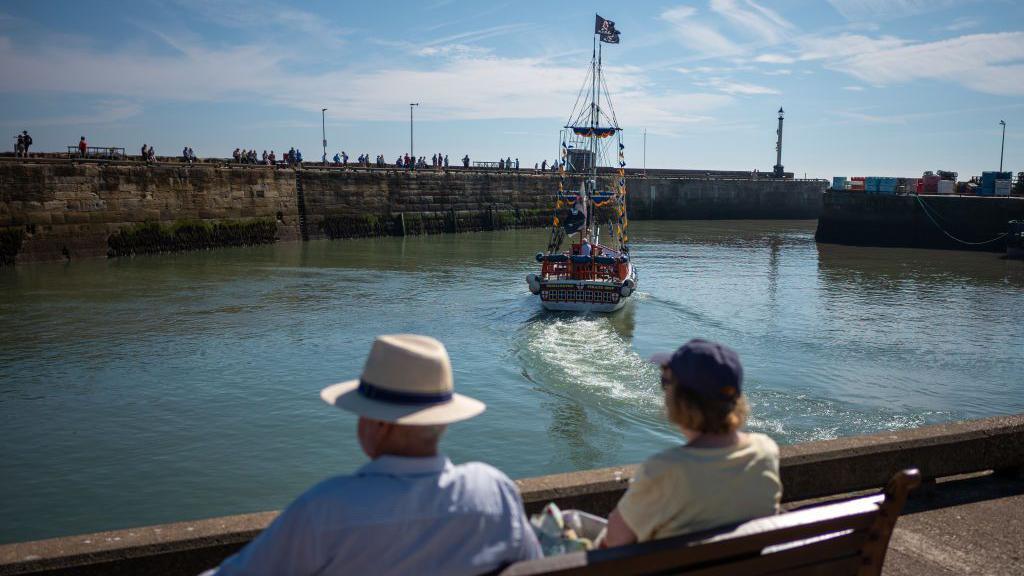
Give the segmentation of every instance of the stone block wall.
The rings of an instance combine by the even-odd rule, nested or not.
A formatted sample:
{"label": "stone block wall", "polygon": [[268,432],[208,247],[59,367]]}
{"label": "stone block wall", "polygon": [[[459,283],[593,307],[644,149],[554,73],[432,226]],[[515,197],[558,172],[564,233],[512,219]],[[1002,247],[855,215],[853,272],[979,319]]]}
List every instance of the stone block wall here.
{"label": "stone block wall", "polygon": [[515,227],[541,226],[549,224],[555,183],[551,176],[523,174],[476,173],[472,172],[340,171],[303,170],[298,173],[305,198],[306,216],[309,237],[341,238],[374,235],[396,235],[491,230]]}
{"label": "stone block wall", "polygon": [[20,261],[106,256],[111,248],[107,240],[126,229],[148,223],[177,224],[192,222],[244,225],[255,221],[277,223],[276,238],[295,239],[298,235],[294,174],[265,169],[220,168],[207,166],[121,164],[109,165],[60,161],[47,163],[0,162],[0,230],[9,235],[20,234],[20,246],[15,258]]}
{"label": "stone block wall", "polygon": [[[23,261],[125,255],[304,239],[459,232],[549,225],[558,176],[552,173],[472,171],[349,170],[310,168],[300,170],[204,163],[191,166],[174,163],[147,165],[135,162],[96,163],[52,159],[12,160],[0,160],[0,265]],[[721,177],[685,178],[653,174],[646,178],[630,176],[627,181],[632,219],[816,218],[824,182],[757,180]]]}
{"label": "stone block wall", "polygon": [[1005,234],[1010,220],[1024,220],[1024,198],[1008,197],[942,196],[894,196],[830,190],[824,195],[824,208],[817,227],[816,238],[818,242],[866,246],[903,247],[1006,252]]}
{"label": "stone block wall", "polygon": [[796,180],[720,178],[666,178],[650,177],[627,179],[628,203],[630,218],[637,219],[680,220],[748,219],[814,219],[819,216],[822,206],[822,197],[828,183],[822,180]]}

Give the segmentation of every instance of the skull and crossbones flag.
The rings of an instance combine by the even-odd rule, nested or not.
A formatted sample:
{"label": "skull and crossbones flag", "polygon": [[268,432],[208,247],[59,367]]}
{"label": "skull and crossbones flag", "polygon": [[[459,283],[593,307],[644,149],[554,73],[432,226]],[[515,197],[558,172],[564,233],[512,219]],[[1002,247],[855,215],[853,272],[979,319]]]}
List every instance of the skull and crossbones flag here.
{"label": "skull and crossbones flag", "polygon": [[601,42],[619,44],[619,36],[620,32],[615,28],[615,22],[605,19],[598,15],[596,15],[595,30],[595,34],[599,34]]}

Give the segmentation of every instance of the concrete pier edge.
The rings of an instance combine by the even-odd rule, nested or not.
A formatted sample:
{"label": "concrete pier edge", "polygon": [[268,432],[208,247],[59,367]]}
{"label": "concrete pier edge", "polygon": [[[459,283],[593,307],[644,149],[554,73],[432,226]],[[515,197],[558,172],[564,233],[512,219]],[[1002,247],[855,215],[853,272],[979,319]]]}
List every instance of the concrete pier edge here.
{"label": "concrete pier edge", "polygon": [[[1018,478],[1024,465],[1024,413],[928,426],[919,428],[799,444],[781,447],[781,468],[785,503],[882,487],[895,470],[916,466],[927,480],[985,471],[998,471],[1003,476]],[[72,536],[37,541],[0,545],[0,574],[145,574],[162,575],[195,574],[220,562],[251,539],[274,518],[278,512],[263,512]],[[636,467],[624,466],[537,477],[518,480],[527,510],[533,512],[552,500],[564,508],[577,508],[605,515],[614,507]]]}

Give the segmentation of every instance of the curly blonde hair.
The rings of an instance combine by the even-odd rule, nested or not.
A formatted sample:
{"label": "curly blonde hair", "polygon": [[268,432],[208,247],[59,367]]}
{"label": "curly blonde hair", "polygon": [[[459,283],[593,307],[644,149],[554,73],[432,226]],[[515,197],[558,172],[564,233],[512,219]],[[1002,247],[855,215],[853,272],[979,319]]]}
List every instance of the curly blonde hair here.
{"label": "curly blonde hair", "polygon": [[[668,419],[683,428],[709,434],[725,434],[737,431],[745,424],[750,412],[749,405],[745,397],[741,394],[732,399],[726,400],[705,397],[684,388],[671,375],[671,371],[666,369],[671,385],[667,387],[665,400]],[[667,394],[670,388],[671,395]]]}

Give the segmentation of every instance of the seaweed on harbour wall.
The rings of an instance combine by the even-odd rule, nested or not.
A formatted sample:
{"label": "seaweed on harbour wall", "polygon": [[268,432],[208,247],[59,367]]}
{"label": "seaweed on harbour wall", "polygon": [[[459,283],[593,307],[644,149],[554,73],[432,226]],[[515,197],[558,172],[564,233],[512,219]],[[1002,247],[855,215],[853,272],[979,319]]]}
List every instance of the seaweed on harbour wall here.
{"label": "seaweed on harbour wall", "polygon": [[108,257],[196,250],[229,246],[242,246],[273,243],[277,238],[277,222],[269,219],[258,220],[210,222],[199,220],[182,220],[166,226],[156,222],[148,222],[129,227],[122,228],[108,238]]}
{"label": "seaweed on harbour wall", "polygon": [[497,228],[502,229],[513,228],[516,224],[515,212],[508,210],[497,211]]}
{"label": "seaweed on harbour wall", "polygon": [[393,234],[394,224],[390,219],[379,217],[375,215],[327,215],[319,224],[320,228],[327,237],[331,239],[385,236]]}
{"label": "seaweed on harbour wall", "polygon": [[22,245],[25,233],[24,228],[20,227],[6,227],[0,229],[0,266],[13,265],[20,250]]}

